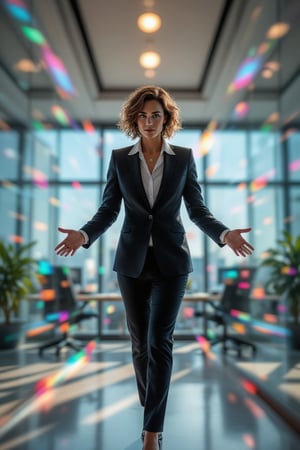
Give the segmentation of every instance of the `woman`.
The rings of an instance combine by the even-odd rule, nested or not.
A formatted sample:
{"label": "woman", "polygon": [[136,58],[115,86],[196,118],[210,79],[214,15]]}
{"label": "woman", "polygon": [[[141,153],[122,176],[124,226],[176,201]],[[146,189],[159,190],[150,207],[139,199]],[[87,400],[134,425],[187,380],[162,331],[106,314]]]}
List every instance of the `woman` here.
{"label": "woman", "polygon": [[226,244],[239,256],[248,256],[255,249],[242,237],[242,233],[250,232],[250,228],[231,230],[215,218],[205,205],[197,179],[196,167],[191,149],[168,144],[165,138],[170,138],[181,126],[178,106],[164,89],[154,86],[145,86],[134,91],[125,102],[121,111],[119,126],[130,138],[140,138],[135,145],[112,151],[102,203],[94,217],[79,230],[58,228],[67,235],[55,248],[58,255],[71,257],[81,245],[87,249],[117,218],[122,200],[125,208],[125,216],[121,231],[113,268],[117,273],[119,287],[124,303],[128,328],[132,345],[132,354],[140,402],[144,409],[144,419],[142,437],[144,450],[157,450],[161,448],[163,427],[172,368],[173,333],[177,316],[185,290],[188,274],[192,269],[190,253],[180,215],[181,201],[184,200],[190,219],[221,247]]}

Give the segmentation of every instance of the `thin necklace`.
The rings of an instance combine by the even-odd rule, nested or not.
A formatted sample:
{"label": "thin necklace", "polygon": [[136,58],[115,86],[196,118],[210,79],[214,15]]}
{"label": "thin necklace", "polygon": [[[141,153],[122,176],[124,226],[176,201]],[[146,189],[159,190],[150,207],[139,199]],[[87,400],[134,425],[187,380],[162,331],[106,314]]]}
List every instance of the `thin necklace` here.
{"label": "thin necklace", "polygon": [[147,159],[149,162],[153,162],[154,158],[152,155],[148,155],[147,153],[145,154],[144,152],[144,156],[146,160]]}

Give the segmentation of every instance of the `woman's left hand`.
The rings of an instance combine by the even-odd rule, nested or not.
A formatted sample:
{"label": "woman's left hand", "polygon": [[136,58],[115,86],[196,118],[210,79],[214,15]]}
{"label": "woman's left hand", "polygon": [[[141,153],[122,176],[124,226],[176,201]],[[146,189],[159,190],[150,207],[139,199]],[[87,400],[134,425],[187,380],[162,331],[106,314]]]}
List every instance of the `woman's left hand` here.
{"label": "woman's left hand", "polygon": [[235,229],[228,232],[225,237],[225,242],[233,251],[237,256],[241,256],[245,257],[252,254],[254,250],[254,249],[250,243],[245,240],[242,236],[242,233],[247,233],[252,230],[250,229],[252,228],[246,228],[242,229]]}

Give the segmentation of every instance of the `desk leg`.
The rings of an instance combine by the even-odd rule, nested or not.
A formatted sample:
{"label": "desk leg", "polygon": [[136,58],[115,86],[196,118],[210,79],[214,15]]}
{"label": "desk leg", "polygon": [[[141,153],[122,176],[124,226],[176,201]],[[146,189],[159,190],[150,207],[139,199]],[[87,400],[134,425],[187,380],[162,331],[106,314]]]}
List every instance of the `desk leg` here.
{"label": "desk leg", "polygon": [[203,335],[207,340],[208,336],[208,325],[206,316],[207,306],[205,300],[203,303],[202,301],[202,305],[203,321]]}
{"label": "desk leg", "polygon": [[102,322],[103,324],[102,317],[102,302],[100,301],[96,303],[98,303],[98,338],[101,339],[102,335]]}

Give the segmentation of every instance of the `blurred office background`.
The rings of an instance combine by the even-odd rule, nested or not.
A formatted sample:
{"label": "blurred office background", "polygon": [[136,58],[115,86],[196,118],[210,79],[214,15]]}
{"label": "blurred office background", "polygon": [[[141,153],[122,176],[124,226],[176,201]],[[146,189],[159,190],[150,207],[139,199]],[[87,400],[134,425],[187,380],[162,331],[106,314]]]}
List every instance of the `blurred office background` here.
{"label": "blurred office background", "polygon": [[[189,219],[183,204],[182,215],[193,259],[194,271],[190,276],[188,287],[189,293],[221,291],[225,274],[234,277],[243,272],[250,284],[257,281],[263,290],[265,279],[258,273],[260,263],[267,249],[274,246],[282,231],[287,229],[295,236],[299,235],[300,203],[300,5],[298,0],[173,0],[169,2],[157,0],[113,0],[109,2],[89,0],[50,1],[44,0],[0,0],[0,239],[17,244],[36,240],[32,255],[38,262],[39,275],[47,275],[53,266],[63,266],[70,275],[75,291],[115,293],[118,288],[112,265],[122,220],[122,212],[113,226],[88,250],[81,249],[73,258],[58,258],[53,250],[63,236],[56,231],[58,226],[77,229],[92,216],[100,204],[112,149],[132,143],[117,128],[120,107],[131,90],[145,84],[160,84],[174,96],[181,110],[183,129],[169,142],[193,148],[199,180],[207,204],[216,217],[232,228],[252,227],[249,239],[256,251],[247,259],[238,258],[226,247],[221,249],[200,232]],[[94,320],[87,328],[103,338],[124,338],[127,334],[121,302],[93,302],[92,307],[101,309],[101,321]],[[182,306],[176,330],[176,336],[194,339],[195,320],[191,311],[199,306],[192,304]],[[150,10],[161,17],[161,26],[157,31],[149,33],[139,30],[137,16]],[[23,304],[18,319],[30,322],[43,316],[43,300]],[[253,312],[258,311],[259,319],[276,321],[277,309],[260,295],[259,309],[252,298]],[[289,348],[276,337],[262,333],[255,338],[277,343],[276,358],[281,361],[288,357]],[[138,60],[144,51],[158,52],[160,60],[144,69]]]}

